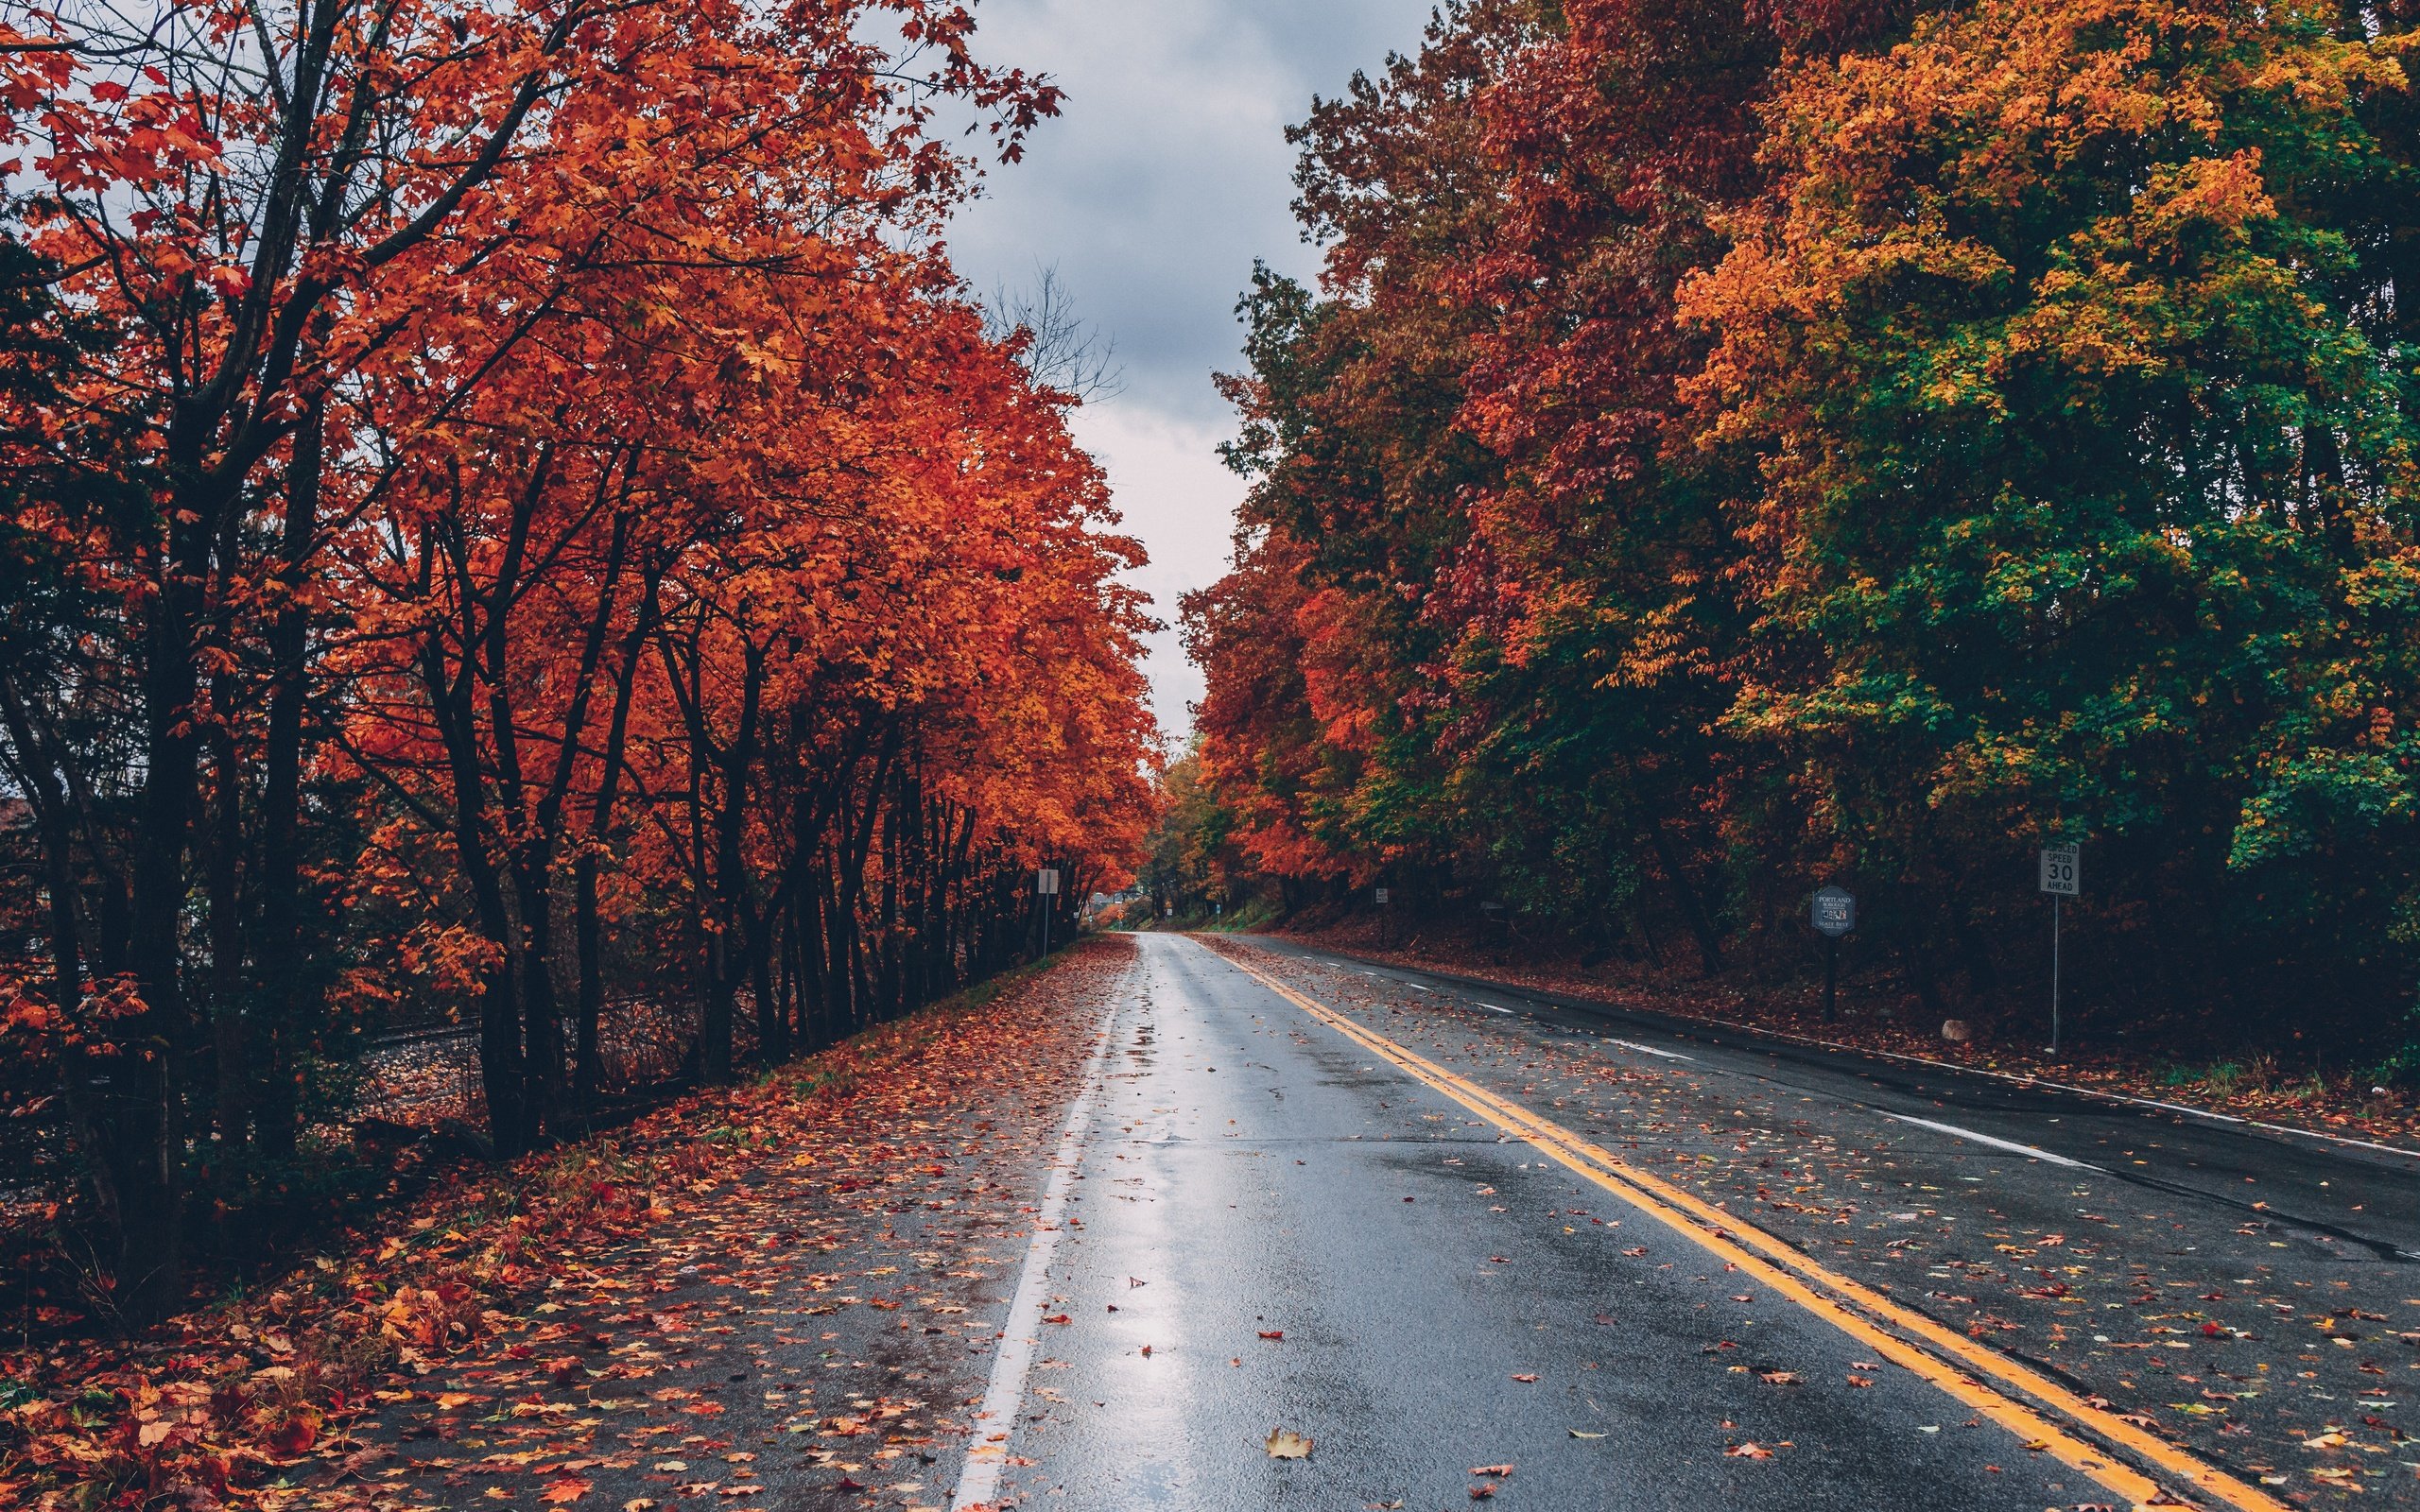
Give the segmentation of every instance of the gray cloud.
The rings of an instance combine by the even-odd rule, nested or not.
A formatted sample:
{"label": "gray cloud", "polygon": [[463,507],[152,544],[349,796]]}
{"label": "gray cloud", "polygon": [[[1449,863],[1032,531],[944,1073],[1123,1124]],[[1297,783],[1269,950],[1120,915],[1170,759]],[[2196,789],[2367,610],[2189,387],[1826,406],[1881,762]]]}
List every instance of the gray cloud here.
{"label": "gray cloud", "polygon": [[[1283,129],[1305,114],[1314,94],[1338,94],[1355,68],[1376,69],[1389,50],[1415,46],[1429,11],[1424,0],[983,0],[978,47],[988,58],[1052,75],[1069,94],[1064,115],[1040,129],[1023,163],[992,169],[986,196],[963,213],[949,238],[959,270],[977,290],[1031,285],[1038,267],[1055,266],[1085,318],[1115,341],[1126,390],[1079,416],[1079,436],[1107,465],[1130,528],[1150,547],[1154,564],[1136,577],[1172,620],[1178,593],[1212,580],[1221,571],[1238,483],[1220,469],[1212,449],[1230,430],[1230,416],[1210,385],[1211,371],[1236,366],[1240,335],[1232,312],[1256,257],[1302,276],[1316,271],[1317,252],[1302,244],[1289,210],[1294,156]],[[1150,670],[1162,724],[1180,733],[1201,684],[1168,633],[1153,639]]]}

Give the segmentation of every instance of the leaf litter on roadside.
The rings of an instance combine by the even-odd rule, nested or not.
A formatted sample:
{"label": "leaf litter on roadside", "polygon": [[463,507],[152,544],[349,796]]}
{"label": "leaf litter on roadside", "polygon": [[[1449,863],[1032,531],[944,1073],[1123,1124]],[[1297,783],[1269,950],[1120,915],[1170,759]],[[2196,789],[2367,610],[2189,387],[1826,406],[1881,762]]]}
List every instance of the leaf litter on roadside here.
{"label": "leaf litter on roadside", "polygon": [[461,1508],[482,1501],[654,1512],[666,1490],[736,1505],[773,1494],[734,1439],[740,1420],[839,1443],[882,1441],[845,1465],[812,1448],[808,1458],[855,1490],[866,1469],[933,1462],[934,1432],[957,1432],[917,1400],[858,1385],[846,1412],[814,1410],[815,1388],[849,1393],[848,1377],[788,1381],[773,1368],[783,1356],[814,1363],[844,1309],[910,1337],[988,1337],[995,1324],[953,1304],[908,1322],[908,1307],[938,1301],[919,1275],[992,1278],[959,1252],[839,1273],[826,1257],[855,1249],[878,1258],[909,1245],[908,1211],[939,1211],[948,1223],[1016,1222],[1017,1191],[1055,1131],[1099,1004],[1132,957],[1129,941],[1091,943],[979,1005],[945,1004],[873,1030],[743,1087],[696,1094],[613,1134],[468,1178],[383,1218],[377,1228],[241,1300],[184,1315],[146,1340],[0,1358],[19,1399],[11,1416],[22,1455],[0,1474],[0,1503],[47,1507],[98,1479],[151,1490],[140,1504],[208,1509]]}

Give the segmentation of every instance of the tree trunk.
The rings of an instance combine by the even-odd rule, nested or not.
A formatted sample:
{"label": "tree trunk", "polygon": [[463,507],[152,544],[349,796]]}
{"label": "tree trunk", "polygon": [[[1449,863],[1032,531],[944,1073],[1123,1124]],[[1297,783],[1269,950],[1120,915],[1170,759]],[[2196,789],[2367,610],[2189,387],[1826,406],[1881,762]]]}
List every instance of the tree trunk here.
{"label": "tree trunk", "polygon": [[295,1081],[293,1035],[309,1017],[305,999],[313,985],[303,939],[300,839],[301,776],[303,713],[307,692],[308,617],[299,599],[314,550],[323,466],[325,404],[316,400],[306,410],[294,438],[280,558],[280,603],[269,633],[270,673],[261,810],[262,841],[258,939],[253,952],[260,1026],[260,1094],[254,1115],[264,1153],[277,1158],[292,1154],[300,1132],[299,1088]]}
{"label": "tree trunk", "polygon": [[1710,916],[1698,890],[1660,825],[1651,823],[1647,828],[1647,837],[1660,868],[1678,902],[1685,920],[1700,951],[1702,971],[1708,976],[1720,971],[1721,964],[1720,943]]}

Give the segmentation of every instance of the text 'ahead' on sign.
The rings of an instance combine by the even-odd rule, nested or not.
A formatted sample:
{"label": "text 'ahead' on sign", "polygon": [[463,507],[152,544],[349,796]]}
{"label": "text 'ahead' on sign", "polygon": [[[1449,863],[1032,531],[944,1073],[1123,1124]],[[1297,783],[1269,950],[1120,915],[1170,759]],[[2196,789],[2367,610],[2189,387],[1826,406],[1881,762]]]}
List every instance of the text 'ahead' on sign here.
{"label": "text 'ahead' on sign", "polygon": [[2080,850],[2076,846],[2044,847],[2040,853],[2040,892],[2061,896],[2076,896],[2080,894]]}

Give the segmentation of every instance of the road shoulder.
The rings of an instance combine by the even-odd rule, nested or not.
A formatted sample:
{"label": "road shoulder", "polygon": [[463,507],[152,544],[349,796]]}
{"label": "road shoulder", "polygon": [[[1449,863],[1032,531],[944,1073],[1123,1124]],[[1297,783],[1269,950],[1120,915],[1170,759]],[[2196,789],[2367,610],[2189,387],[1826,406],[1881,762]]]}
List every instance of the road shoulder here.
{"label": "road shoulder", "polygon": [[1093,940],[1000,991],[927,1009],[737,1088],[693,1096],[614,1135],[462,1182],[249,1298],[189,1315],[147,1343],[11,1362],[11,1442],[0,1485],[26,1504],[60,1508],[129,1493],[149,1505],[355,1509],[734,1506],[856,1506],[864,1487],[881,1486],[893,1506],[944,1505],[1020,1257],[1043,1165],[1132,942]]}

